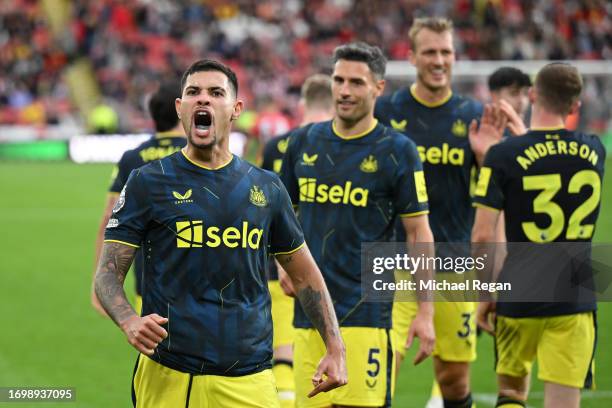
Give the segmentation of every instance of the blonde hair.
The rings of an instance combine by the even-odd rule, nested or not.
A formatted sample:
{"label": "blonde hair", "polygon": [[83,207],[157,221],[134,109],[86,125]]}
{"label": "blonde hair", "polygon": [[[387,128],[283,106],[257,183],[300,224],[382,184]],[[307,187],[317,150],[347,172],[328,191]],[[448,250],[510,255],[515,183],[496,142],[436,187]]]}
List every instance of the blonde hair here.
{"label": "blonde hair", "polygon": [[312,109],[319,108],[317,109],[330,110],[333,106],[332,94],[331,87],[332,83],[330,75],[316,74],[307,78],[301,88],[301,96],[307,109]]}
{"label": "blonde hair", "polygon": [[416,48],[416,38],[419,32],[423,29],[428,29],[437,33],[449,32],[453,33],[453,25],[452,21],[446,18],[438,17],[426,17],[424,18],[416,18],[413,23],[409,31],[408,35],[411,47],[414,51]]}

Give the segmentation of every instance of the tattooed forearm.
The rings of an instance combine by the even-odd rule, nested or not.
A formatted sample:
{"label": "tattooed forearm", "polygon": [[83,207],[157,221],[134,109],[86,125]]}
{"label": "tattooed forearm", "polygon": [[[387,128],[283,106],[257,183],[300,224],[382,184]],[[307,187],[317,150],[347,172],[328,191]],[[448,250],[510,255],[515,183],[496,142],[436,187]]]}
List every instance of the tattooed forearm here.
{"label": "tattooed forearm", "polygon": [[310,286],[297,290],[296,294],[304,311],[313,325],[319,332],[326,343],[333,338],[339,338],[340,336],[336,316],[332,304],[331,299],[326,291],[316,290]]}
{"label": "tattooed forearm", "polygon": [[96,275],[95,280],[95,288],[96,294],[104,308],[111,318],[119,325],[126,319],[135,313],[128,301],[123,286],[124,280],[134,257],[135,252],[135,248],[119,243],[105,243]]}

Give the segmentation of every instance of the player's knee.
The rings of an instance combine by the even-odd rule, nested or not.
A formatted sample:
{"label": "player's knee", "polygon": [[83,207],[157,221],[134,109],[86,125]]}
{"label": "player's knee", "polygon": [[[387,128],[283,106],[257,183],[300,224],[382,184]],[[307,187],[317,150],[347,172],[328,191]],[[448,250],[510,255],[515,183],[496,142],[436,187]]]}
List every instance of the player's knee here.
{"label": "player's knee", "polygon": [[439,368],[436,373],[436,379],[440,386],[440,390],[445,399],[456,400],[464,399],[470,392],[469,370],[462,364],[444,364],[444,366]]}

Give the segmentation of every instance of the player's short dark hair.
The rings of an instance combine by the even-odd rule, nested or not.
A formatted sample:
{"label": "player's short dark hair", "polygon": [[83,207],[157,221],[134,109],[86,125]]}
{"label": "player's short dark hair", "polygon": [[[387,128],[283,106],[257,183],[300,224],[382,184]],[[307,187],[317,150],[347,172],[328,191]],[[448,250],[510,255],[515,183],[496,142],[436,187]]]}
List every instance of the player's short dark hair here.
{"label": "player's short dark hair", "polygon": [[538,72],[535,81],[535,87],[539,101],[548,111],[565,116],[569,113],[573,104],[578,100],[582,91],[583,83],[581,76],[576,68],[568,63],[560,62],[554,62],[547,65]]}
{"label": "player's short dark hair", "polygon": [[489,91],[496,91],[506,87],[515,87],[520,88],[529,87],[532,85],[530,77],[525,73],[519,69],[512,67],[501,67],[495,71],[489,76],[488,81]]}
{"label": "player's short dark hair", "polygon": [[318,109],[331,110],[333,107],[333,100],[331,88],[332,82],[330,76],[321,74],[316,74],[307,78],[301,88],[301,97],[304,101],[306,108],[309,109],[313,108]]}
{"label": "player's short dark hair", "polygon": [[333,56],[333,62],[335,63],[340,60],[344,60],[362,62],[366,63],[376,79],[380,80],[384,78],[387,61],[382,51],[379,47],[370,45],[363,42],[355,42],[336,47]]}
{"label": "player's short dark hair", "polygon": [[188,76],[195,73],[199,72],[216,71],[224,73],[228,79],[231,87],[235,96],[238,94],[238,81],[235,72],[228,66],[216,60],[204,59],[195,62],[184,72],[181,81],[181,91],[184,89]]}
{"label": "player's short dark hair", "polygon": [[181,84],[178,79],[170,81],[165,81],[161,83],[158,89],[151,97],[148,104],[149,112],[154,122],[156,131],[159,132],[164,132],[172,129],[177,125],[179,121],[175,105],[175,99],[181,97]]}

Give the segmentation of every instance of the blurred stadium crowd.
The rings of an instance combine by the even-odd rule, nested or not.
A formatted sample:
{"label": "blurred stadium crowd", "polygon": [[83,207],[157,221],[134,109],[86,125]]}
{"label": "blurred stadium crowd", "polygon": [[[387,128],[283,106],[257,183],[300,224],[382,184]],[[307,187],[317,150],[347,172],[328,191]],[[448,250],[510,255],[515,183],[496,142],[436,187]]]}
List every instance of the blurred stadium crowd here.
{"label": "blurred stadium crowd", "polygon": [[[91,62],[103,99],[117,114],[117,132],[136,131],[151,128],[145,113],[144,96],[152,91],[157,79],[180,73],[195,59],[203,56],[223,59],[237,72],[241,82],[241,95],[256,112],[262,110],[264,104],[283,112],[293,126],[299,118],[292,117],[299,95],[299,87],[308,75],[329,69],[332,50],[339,44],[357,39],[381,46],[390,60],[405,60],[409,47],[406,32],[413,18],[425,15],[449,16],[455,22],[458,59],[482,60],[567,59],[612,60],[612,3],[605,0],[412,0],[384,1],[354,0],[237,0],[122,0],[72,0],[71,21],[60,36],[53,36],[41,2],[34,0],[9,0],[0,2],[0,125],[28,124],[43,125],[75,121],[77,110],[70,100],[70,89],[62,78],[62,70],[78,57],[85,57]],[[602,92],[600,84],[586,90],[586,97],[599,98],[612,92]],[[609,126],[610,113],[606,111],[596,116],[606,120],[593,126],[600,131]],[[252,116],[242,125],[247,128],[255,122]],[[610,102],[598,105],[609,110]],[[611,86],[607,80],[602,86]]]}

